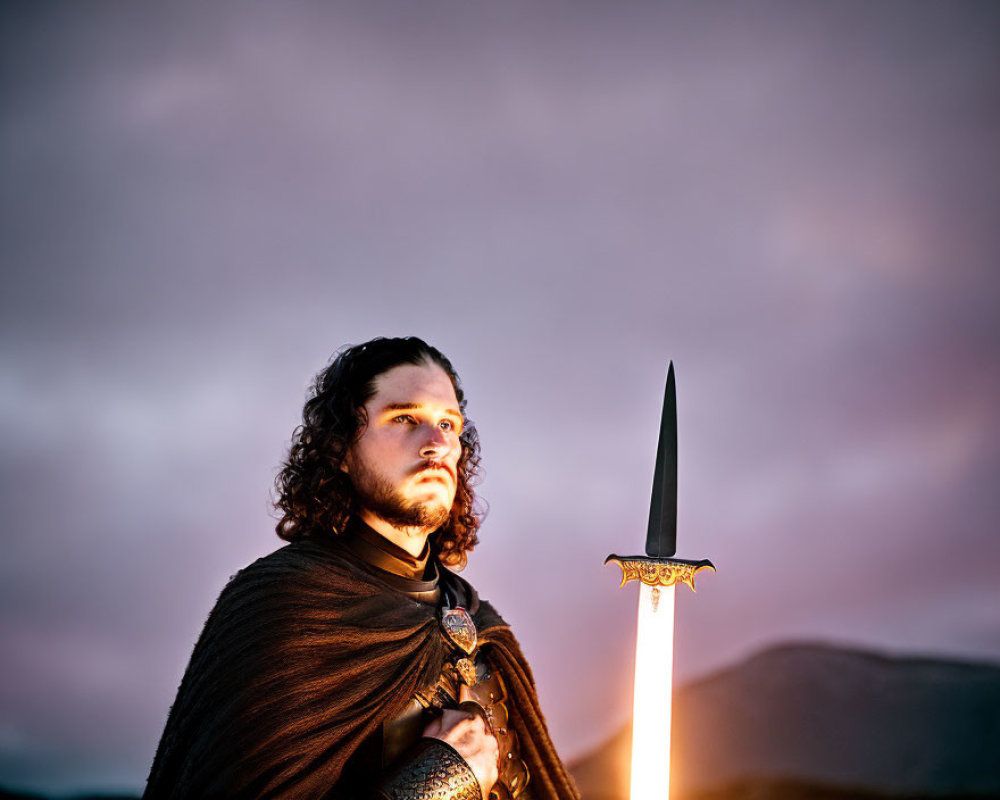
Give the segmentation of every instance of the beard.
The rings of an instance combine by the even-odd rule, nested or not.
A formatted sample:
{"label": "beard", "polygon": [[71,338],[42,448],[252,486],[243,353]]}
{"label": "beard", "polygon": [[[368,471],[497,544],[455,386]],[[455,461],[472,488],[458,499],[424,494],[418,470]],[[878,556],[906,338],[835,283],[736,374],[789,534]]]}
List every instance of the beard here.
{"label": "beard", "polygon": [[355,462],[351,468],[352,481],[360,506],[396,528],[419,528],[433,531],[445,524],[450,517],[451,505],[436,501],[422,503],[407,500],[391,481],[375,471],[367,468],[363,463]]}

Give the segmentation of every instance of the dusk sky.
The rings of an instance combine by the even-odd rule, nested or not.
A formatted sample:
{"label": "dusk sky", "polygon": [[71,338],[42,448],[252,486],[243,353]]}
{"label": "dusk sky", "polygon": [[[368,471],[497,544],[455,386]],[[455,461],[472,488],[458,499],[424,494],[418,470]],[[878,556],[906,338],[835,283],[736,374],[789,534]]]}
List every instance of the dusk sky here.
{"label": "dusk sky", "polygon": [[340,346],[380,335],[420,335],[443,350],[459,369],[483,443],[489,516],[465,574],[511,623],[533,666],[556,745],[569,758],[603,741],[630,717],[636,592],[603,557],[642,551],[665,370],[671,358],[677,370],[680,450],[679,556],[712,559],[719,568],[678,600],[678,680],[701,676],[780,640],[811,639],[911,653],[1000,661],[1000,5],[987,2],[670,2],[40,3],[23,0],[0,10],[0,459],[5,520],[0,576],[0,784],[43,790],[141,788],[194,640],[228,576],[278,546],[268,495],[312,377]]}

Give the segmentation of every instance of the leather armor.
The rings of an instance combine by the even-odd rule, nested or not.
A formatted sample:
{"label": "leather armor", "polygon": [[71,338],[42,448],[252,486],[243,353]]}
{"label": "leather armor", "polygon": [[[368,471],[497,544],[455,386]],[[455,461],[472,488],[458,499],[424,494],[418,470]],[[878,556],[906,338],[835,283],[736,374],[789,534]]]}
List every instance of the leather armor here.
{"label": "leather armor", "polygon": [[[434,798],[465,800],[466,784],[450,772],[446,776],[440,775],[432,762],[441,756],[441,748],[429,748],[426,743],[440,740],[420,738],[422,731],[433,717],[448,708],[462,708],[481,714],[489,732],[496,738],[499,747],[498,778],[489,795],[489,800],[516,800],[529,780],[528,768],[520,758],[517,735],[508,725],[507,692],[501,676],[490,668],[488,657],[480,650],[474,654],[475,677],[471,686],[463,677],[459,664],[466,655],[458,650],[451,661],[447,662],[437,683],[418,693],[400,715],[383,727],[383,763],[393,765],[378,789],[387,800],[430,800]],[[414,793],[415,775],[424,775],[424,794]],[[470,768],[463,760],[461,765],[479,788]],[[440,794],[446,784],[452,787],[453,794]]]}

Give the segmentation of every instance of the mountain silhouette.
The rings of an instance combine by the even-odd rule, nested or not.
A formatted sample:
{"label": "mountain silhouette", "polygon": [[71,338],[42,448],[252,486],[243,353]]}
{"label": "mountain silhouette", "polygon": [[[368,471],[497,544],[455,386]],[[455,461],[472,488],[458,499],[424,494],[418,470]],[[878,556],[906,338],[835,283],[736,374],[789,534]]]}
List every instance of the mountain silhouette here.
{"label": "mountain silhouette", "polygon": [[[923,797],[1000,797],[1000,666],[931,658],[902,657],[820,644],[791,644],[769,648],[734,667],[728,668],[686,685],[675,691],[673,728],[672,797],[808,797],[880,795]],[[586,800],[627,799],[631,728],[629,724],[606,744],[571,765]]]}

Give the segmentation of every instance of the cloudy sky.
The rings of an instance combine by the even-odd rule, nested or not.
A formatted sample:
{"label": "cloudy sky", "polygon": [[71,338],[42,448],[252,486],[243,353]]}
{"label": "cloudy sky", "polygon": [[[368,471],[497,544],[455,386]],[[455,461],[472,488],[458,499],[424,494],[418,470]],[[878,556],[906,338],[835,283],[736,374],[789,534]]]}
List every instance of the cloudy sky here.
{"label": "cloudy sky", "polygon": [[680,427],[680,556],[712,558],[720,568],[678,603],[678,672],[681,680],[727,665],[765,645],[794,637],[974,659],[1000,659],[1000,420],[1000,13],[994,3],[560,3],[47,3],[4,2],[0,27],[0,409],[0,488],[5,516],[0,576],[0,782],[44,790],[140,787],[195,637],[228,575],[276,547],[268,493],[312,376],[339,346],[379,335],[419,334],[447,352],[461,373],[483,441],[490,515],[467,575],[511,622],[532,661],[557,745],[570,757],[603,740],[630,715],[635,589],[619,590],[607,552],[641,551],[666,363],[677,365]]}

